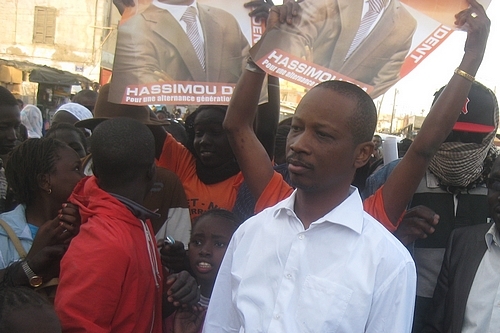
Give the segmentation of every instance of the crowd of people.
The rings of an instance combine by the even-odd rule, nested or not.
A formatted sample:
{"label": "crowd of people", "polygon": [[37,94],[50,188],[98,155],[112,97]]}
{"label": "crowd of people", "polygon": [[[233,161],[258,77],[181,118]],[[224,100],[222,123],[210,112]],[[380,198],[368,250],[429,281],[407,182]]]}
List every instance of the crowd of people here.
{"label": "crowd of people", "polygon": [[[469,7],[456,15],[456,25],[468,31],[462,59],[446,86],[439,89],[419,133],[398,160],[383,165],[382,139],[374,134],[378,114],[372,98],[358,86],[344,81],[324,81],[305,93],[292,118],[278,124],[279,102],[275,78],[268,77],[249,57],[228,106],[200,105],[183,123],[162,117],[147,107],[110,103],[110,83],[101,87],[98,95],[83,94],[58,108],[49,131],[42,132],[43,120],[39,109],[32,105],[21,106],[8,90],[0,86],[0,332],[153,332],[157,333],[246,332],[496,332],[499,320],[500,252],[500,160],[493,142],[499,124],[499,108],[494,92],[474,80],[485,52],[491,22],[477,0],[468,0]],[[290,2],[270,8],[263,43],[273,29],[283,29],[297,13],[301,2]],[[269,102],[259,105],[263,85],[267,84]]]}

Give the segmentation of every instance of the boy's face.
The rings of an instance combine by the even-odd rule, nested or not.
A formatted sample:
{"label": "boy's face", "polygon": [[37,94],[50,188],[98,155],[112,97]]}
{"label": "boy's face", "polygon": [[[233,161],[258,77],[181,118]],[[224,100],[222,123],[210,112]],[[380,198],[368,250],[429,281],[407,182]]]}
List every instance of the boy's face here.
{"label": "boy's face", "polygon": [[222,217],[209,215],[199,219],[193,228],[188,253],[191,268],[195,275],[199,284],[203,284],[203,282],[214,283],[221,263],[234,230],[231,222]]}
{"label": "boy's face", "polygon": [[21,123],[20,117],[20,113],[17,105],[15,106],[0,106],[0,155],[8,154],[14,148],[17,137],[17,130]]}

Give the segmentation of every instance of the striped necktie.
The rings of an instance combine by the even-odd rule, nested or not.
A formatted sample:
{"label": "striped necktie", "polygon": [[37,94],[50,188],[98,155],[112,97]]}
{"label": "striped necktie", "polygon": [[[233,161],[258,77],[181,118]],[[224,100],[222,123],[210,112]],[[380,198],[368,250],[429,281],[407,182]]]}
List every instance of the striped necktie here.
{"label": "striped necktie", "polygon": [[363,17],[360,23],[360,25],[346,56],[346,60],[365,38],[368,34],[372,25],[376,20],[384,5],[384,0],[369,0],[369,9]]}
{"label": "striped necktie", "polygon": [[193,6],[189,6],[180,19],[186,23],[186,32],[189,39],[193,47],[201,65],[205,71],[205,59],[204,44],[201,38],[196,19],[197,11]]}

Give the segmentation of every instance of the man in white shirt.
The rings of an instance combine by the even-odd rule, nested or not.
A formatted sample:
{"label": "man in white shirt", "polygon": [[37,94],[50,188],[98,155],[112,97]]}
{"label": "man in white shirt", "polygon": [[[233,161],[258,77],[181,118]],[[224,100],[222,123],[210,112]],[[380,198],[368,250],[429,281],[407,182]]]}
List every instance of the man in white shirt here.
{"label": "man in white shirt", "polygon": [[397,0],[307,0],[300,3],[299,15],[288,23],[283,23],[275,27],[275,35],[268,33],[270,43],[262,46],[261,51],[253,58],[257,60],[266,55],[273,49],[277,48],[289,53],[305,58],[317,64],[375,87],[370,94],[374,99],[384,93],[400,79],[399,73],[409,49],[418,23],[405,7]]}
{"label": "man in white shirt", "polygon": [[150,6],[141,13],[135,15],[119,26],[115,56],[110,97],[115,103],[120,101],[127,86],[164,81],[184,81],[236,83],[241,73],[249,45],[236,20],[231,14],[221,9],[197,3],[197,0],[153,0]]}
{"label": "man in white shirt", "polygon": [[497,158],[487,179],[489,212],[494,224],[480,224],[468,227],[456,229],[451,233],[436,288],[434,292],[432,309],[428,313],[428,320],[423,332],[460,332],[464,333],[479,332],[498,332],[500,323],[500,264],[500,160]]}
{"label": "man in white shirt", "polygon": [[410,332],[413,314],[416,276],[414,263],[406,249],[379,223],[364,211],[357,189],[350,185],[356,169],[366,163],[373,151],[372,138],[376,123],[376,110],[371,98],[359,87],[343,81],[326,81],[311,89],[303,98],[296,110],[287,142],[287,160],[291,179],[297,190],[288,198],[248,220],[235,233],[222,263],[212,296],[204,327],[205,332],[280,332]]}

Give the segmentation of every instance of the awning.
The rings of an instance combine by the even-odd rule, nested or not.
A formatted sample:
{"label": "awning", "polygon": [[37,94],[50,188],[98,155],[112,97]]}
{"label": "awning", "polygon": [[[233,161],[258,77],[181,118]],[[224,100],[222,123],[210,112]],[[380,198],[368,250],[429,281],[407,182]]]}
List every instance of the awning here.
{"label": "awning", "polygon": [[26,71],[30,72],[29,79],[32,82],[51,84],[64,85],[68,86],[75,85],[79,85],[82,83],[91,85],[92,81],[81,75],[53,68],[48,66],[35,64],[27,61],[20,61],[0,59],[0,64],[16,68],[22,71]]}
{"label": "awning", "polygon": [[29,73],[29,80],[32,82],[63,85],[69,86],[74,85],[79,85],[83,81],[74,74],[60,70],[48,67],[42,68],[34,69]]}

